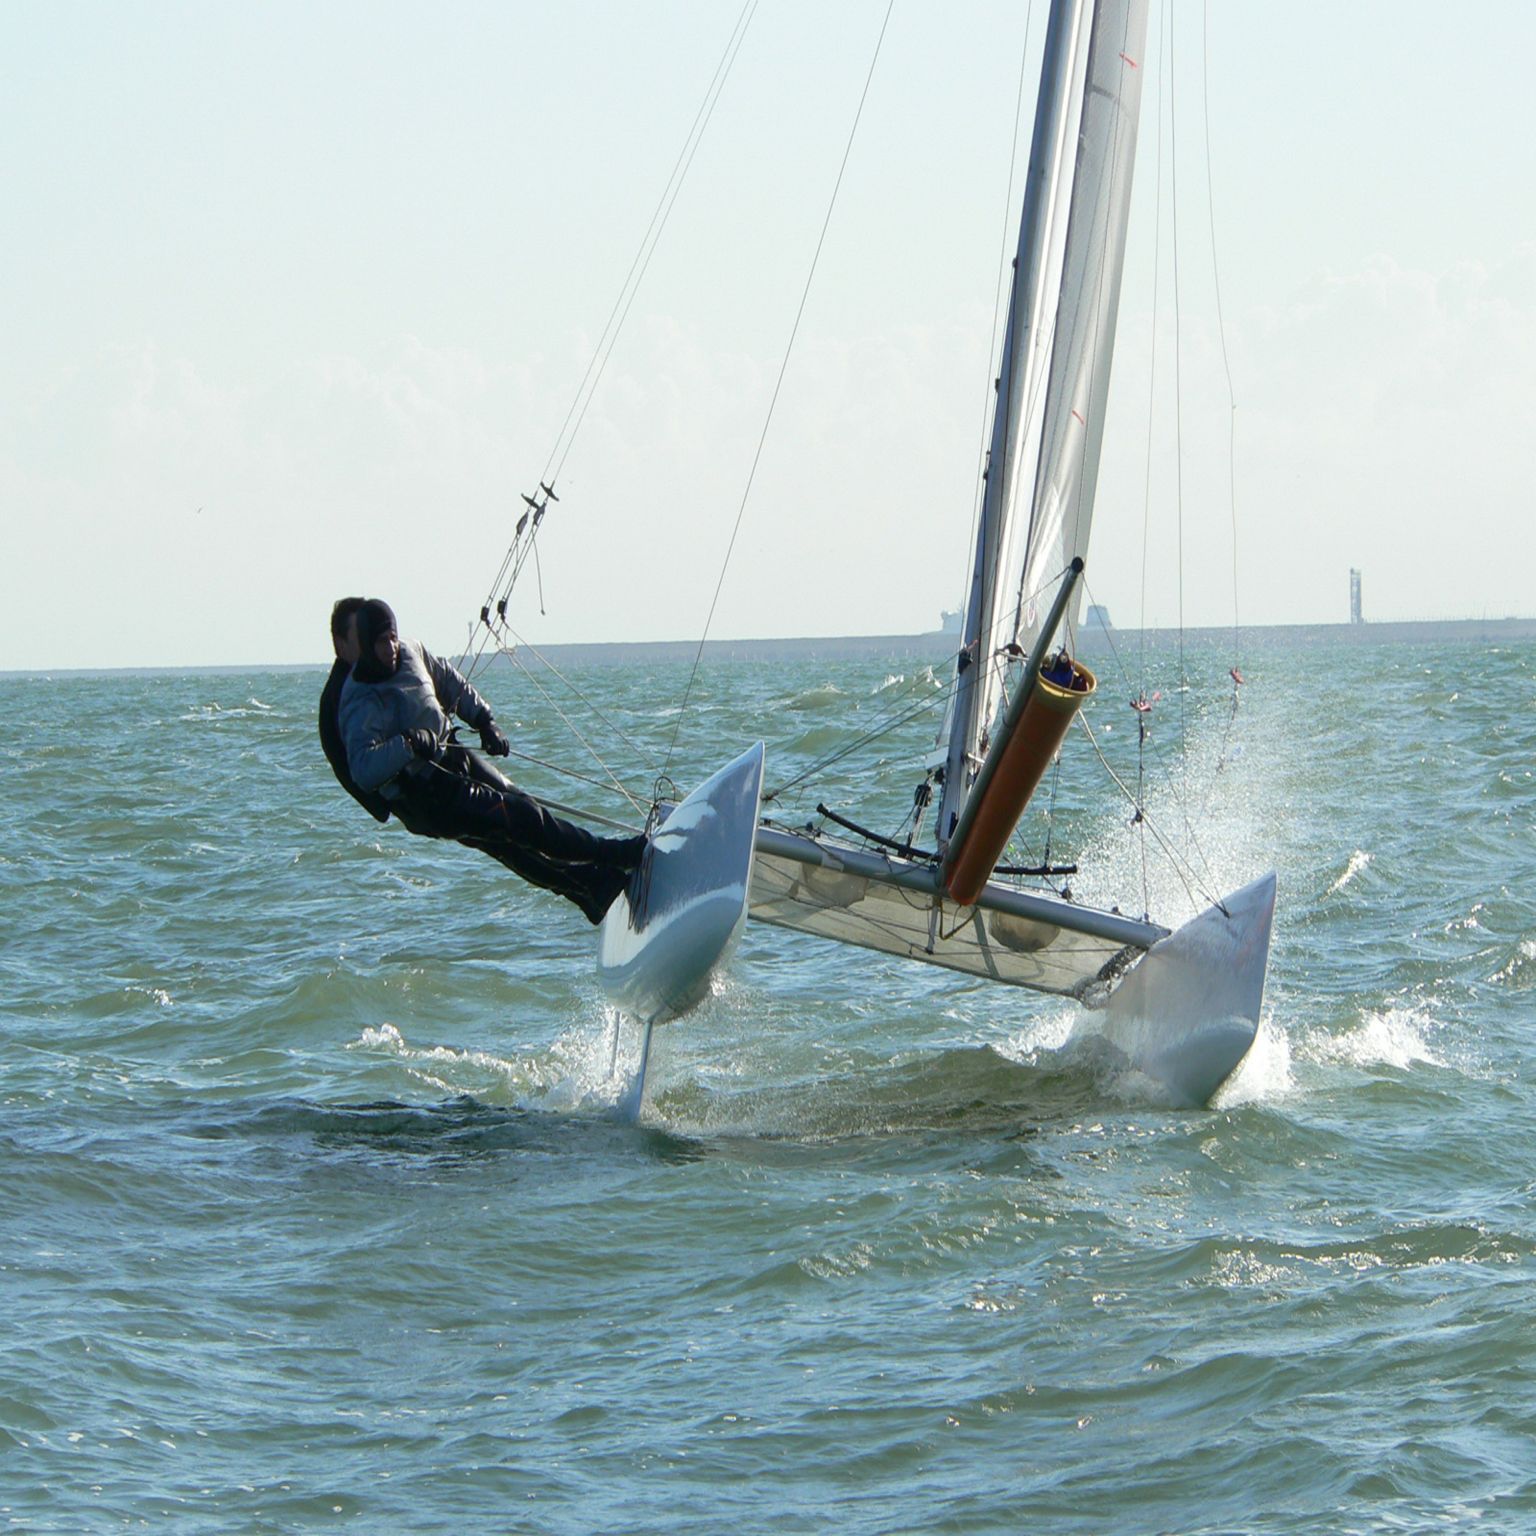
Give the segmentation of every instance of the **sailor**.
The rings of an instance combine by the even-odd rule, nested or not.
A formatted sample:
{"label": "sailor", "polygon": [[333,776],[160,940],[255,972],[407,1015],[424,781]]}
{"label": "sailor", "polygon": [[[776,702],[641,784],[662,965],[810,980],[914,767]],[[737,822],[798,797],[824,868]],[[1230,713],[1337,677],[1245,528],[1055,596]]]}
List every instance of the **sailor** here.
{"label": "sailor", "polygon": [[395,616],[387,603],[372,598],[361,605],[356,616],[358,659],[341,691],[340,722],[351,777],[364,792],[377,792],[410,831],[426,836],[458,839],[491,855],[531,883],[567,897],[596,925],[638,866],[645,847],[645,837],[603,838],[556,816],[478,756],[448,739],[453,715],[479,733],[483,751],[506,757],[511,745],[495,723],[488,704],[455,668],[426,651],[418,642],[399,639]]}
{"label": "sailor", "polygon": [[[381,823],[391,818],[391,804],[379,792],[362,790],[352,777],[341,732],[339,713],[342,689],[359,655],[356,624],[357,614],[368,599],[352,596],[337,600],[331,613],[331,630],[335,659],[320,700],[319,731],[322,747],[336,777],[343,788]],[[490,766],[477,759],[471,759],[486,773],[494,776],[495,781],[503,782]],[[421,830],[411,826],[408,813],[400,820],[412,830]]]}
{"label": "sailor", "polygon": [[366,599],[354,596],[340,598],[332,607],[330,625],[335,659],[321,696],[319,710],[319,733],[323,751],[342,787],[379,822],[386,822],[390,815],[389,803],[378,792],[362,790],[351,775],[339,722],[339,710],[343,686],[358,657],[356,618]]}

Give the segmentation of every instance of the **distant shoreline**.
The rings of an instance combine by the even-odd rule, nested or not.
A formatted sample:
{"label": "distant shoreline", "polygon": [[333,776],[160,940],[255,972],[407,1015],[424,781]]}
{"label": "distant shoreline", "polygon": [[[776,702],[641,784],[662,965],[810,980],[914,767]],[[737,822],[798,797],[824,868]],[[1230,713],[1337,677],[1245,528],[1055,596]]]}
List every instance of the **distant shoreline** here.
{"label": "distant shoreline", "polygon": [[[1359,624],[1243,626],[1237,633],[1238,648],[1293,645],[1430,643],[1456,640],[1486,644],[1536,638],[1536,618],[1508,618],[1483,620],[1409,621]],[[830,637],[705,641],[704,660],[768,661],[798,659],[848,659],[919,654],[940,658],[953,652],[959,634],[941,631],[914,635]],[[650,661],[691,661],[699,649],[697,640],[554,644],[532,648],[552,661],[604,665]],[[1121,630],[1078,629],[1077,648],[1089,653],[1145,639],[1156,648],[1177,646],[1181,633],[1178,629]],[[1186,628],[1181,634],[1186,642],[1232,643],[1231,626]]]}
{"label": "distant shoreline", "polygon": [[[1459,641],[1489,645],[1536,638],[1536,617],[1494,619],[1430,620],[1348,624],[1243,626],[1237,633],[1236,650],[1282,646],[1425,644]],[[705,641],[702,653],[705,661],[851,660],[883,656],[942,658],[952,653],[958,635],[937,630],[924,634]],[[691,662],[700,649],[697,640],[559,643],[523,648],[559,664],[608,666],[621,664]],[[302,672],[328,669],[330,660],[320,657],[309,663],[60,668],[0,670],[0,680],[73,676],[215,674]],[[1178,645],[1181,633],[1178,629],[1111,629],[1108,633],[1098,627],[1078,630],[1078,648],[1088,653],[1145,640],[1157,649]],[[1191,627],[1181,632],[1185,642],[1233,643],[1231,626]],[[456,659],[457,650],[439,653]]]}

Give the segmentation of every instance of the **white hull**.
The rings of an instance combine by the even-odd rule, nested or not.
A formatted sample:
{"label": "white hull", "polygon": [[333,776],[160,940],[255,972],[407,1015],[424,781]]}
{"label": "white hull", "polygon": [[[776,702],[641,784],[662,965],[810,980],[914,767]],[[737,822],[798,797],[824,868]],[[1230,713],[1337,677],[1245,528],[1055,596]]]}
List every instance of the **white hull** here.
{"label": "white hull", "polygon": [[1114,991],[1103,1008],[1102,1033],[1138,1071],[1162,1085],[1182,1103],[1205,1104],[1244,1058],[1257,1034],[1276,897],[1276,876],[1269,872],[1156,943]]}
{"label": "white hull", "polygon": [[712,977],[737,941],[746,918],[754,836],[764,772],[764,747],[760,742],[702,784],[670,811],[653,836],[637,881],[613,903],[600,929],[599,979],[612,1005],[648,1025],[679,1017],[694,1008],[709,993]]}

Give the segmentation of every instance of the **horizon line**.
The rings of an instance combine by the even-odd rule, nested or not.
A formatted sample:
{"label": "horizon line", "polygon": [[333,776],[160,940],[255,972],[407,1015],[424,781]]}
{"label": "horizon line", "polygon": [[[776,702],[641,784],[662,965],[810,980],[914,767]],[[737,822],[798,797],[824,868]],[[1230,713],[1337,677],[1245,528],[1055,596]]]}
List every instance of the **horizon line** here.
{"label": "horizon line", "polygon": [[[1150,626],[1145,629],[1095,626],[1078,628],[1077,643],[1090,645],[1117,636],[1187,636],[1258,637],[1339,632],[1365,643],[1373,636],[1387,641],[1413,638],[1411,631],[1447,629],[1527,628],[1536,638],[1536,617],[1509,615],[1496,618],[1392,619],[1359,622],[1339,621],[1239,625]],[[172,663],[66,666],[0,669],[0,680],[67,675],[106,675],[200,673],[299,672],[327,669],[332,663],[324,658],[306,662]],[[763,659],[772,659],[771,651],[799,650],[815,646],[850,646],[859,648],[931,646],[958,638],[958,630],[936,630],[915,633],[778,637],[705,638],[702,651],[747,647],[765,652]],[[699,651],[702,643],[695,639],[660,640],[558,641],[515,647],[537,655],[543,652],[625,652]],[[436,652],[445,658],[460,653]]]}

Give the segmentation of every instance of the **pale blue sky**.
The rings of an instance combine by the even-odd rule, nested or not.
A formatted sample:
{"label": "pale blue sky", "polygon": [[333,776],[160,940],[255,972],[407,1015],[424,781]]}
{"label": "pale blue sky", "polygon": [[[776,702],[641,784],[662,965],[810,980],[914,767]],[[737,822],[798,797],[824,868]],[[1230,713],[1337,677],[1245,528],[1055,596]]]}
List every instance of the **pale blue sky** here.
{"label": "pale blue sky", "polygon": [[[0,328],[0,668],[321,660],[330,599],[347,590],[387,595],[409,631],[451,652],[484,594],[738,12],[735,2],[635,4],[10,4],[0,7],[0,165],[7,215]],[[1527,566],[1536,468],[1536,106],[1529,86],[1536,8],[1514,3],[1227,3],[1210,11],[1211,164],[1227,343],[1236,386],[1240,609],[1249,622],[1342,620],[1350,564],[1363,566],[1371,618],[1532,613]],[[898,4],[715,623],[716,636],[920,631],[959,600],[971,512],[1019,54],[1028,4]],[[881,17],[884,0],[764,0],[568,468],[542,551],[547,617],[520,588],[518,625],[532,640],[695,638],[700,631]],[[1184,450],[1183,611],[1189,624],[1229,622],[1233,605],[1225,391],[1212,302],[1200,83],[1202,7],[1175,0]],[[1123,626],[1141,614],[1162,4],[1154,2],[1133,231],[1090,584]],[[1163,117],[1163,296],[1146,618],[1178,619],[1171,418],[1170,129]]]}

